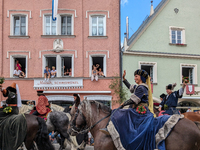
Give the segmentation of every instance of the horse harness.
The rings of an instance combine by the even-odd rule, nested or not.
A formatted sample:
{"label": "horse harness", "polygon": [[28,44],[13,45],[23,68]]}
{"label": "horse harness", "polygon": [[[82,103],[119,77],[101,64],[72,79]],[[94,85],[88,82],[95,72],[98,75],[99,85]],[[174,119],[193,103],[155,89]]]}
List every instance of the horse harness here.
{"label": "horse harness", "polygon": [[95,124],[87,128],[87,126],[84,127],[82,131],[79,131],[83,128],[80,128],[76,127],[76,120],[78,116],[79,112],[81,116],[85,123],[86,125],[86,118],[85,117],[79,109],[77,109],[75,115],[74,119],[71,123],[70,126],[72,127],[72,131],[78,134],[84,134],[91,130],[92,129],[99,123],[103,120],[109,117],[111,114],[109,114],[95,123]]}

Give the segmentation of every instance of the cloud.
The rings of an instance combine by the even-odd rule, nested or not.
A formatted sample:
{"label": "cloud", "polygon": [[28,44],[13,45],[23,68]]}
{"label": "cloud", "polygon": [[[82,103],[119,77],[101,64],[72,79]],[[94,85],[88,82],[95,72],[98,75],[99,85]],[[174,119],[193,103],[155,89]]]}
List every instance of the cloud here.
{"label": "cloud", "polygon": [[128,0],[121,0],[121,5],[123,6],[128,3]]}

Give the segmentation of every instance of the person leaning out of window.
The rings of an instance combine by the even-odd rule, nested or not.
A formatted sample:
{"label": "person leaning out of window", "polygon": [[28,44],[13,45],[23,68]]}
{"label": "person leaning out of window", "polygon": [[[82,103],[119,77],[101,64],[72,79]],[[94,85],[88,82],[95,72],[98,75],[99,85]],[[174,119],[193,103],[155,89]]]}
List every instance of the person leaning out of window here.
{"label": "person leaning out of window", "polygon": [[18,69],[18,68],[17,66],[13,73],[13,77],[18,78],[24,78],[25,76],[24,72]]}

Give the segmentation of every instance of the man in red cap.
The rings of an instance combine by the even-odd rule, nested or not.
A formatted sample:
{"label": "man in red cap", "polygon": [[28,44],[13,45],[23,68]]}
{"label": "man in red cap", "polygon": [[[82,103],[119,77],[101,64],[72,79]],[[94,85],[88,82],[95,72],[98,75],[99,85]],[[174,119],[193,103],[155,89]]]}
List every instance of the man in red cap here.
{"label": "man in red cap", "polygon": [[49,105],[48,99],[46,97],[43,93],[43,90],[37,90],[37,95],[39,96],[37,105],[36,106],[36,111],[32,113],[34,114],[32,115],[44,115],[50,110]]}

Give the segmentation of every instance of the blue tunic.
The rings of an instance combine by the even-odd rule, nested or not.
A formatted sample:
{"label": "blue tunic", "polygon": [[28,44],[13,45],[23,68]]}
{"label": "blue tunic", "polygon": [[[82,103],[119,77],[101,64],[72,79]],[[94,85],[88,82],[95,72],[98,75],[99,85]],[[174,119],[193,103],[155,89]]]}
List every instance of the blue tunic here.
{"label": "blue tunic", "polygon": [[161,103],[162,105],[166,105],[168,107],[163,114],[167,114],[172,115],[178,113],[179,113],[177,109],[176,109],[178,101],[179,100],[177,99],[182,97],[182,95],[180,95],[179,89],[178,91],[175,91],[171,93],[172,94],[166,96],[165,101],[164,99]]}

